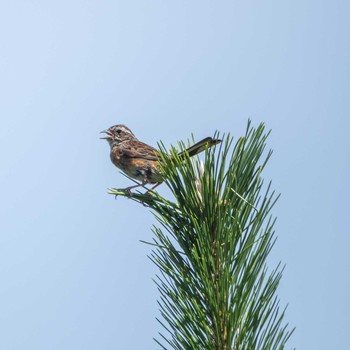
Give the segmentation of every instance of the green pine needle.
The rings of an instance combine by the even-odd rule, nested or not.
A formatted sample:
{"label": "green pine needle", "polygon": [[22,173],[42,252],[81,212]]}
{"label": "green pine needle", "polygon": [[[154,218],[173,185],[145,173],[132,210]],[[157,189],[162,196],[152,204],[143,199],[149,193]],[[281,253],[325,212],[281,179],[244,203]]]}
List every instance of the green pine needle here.
{"label": "green pine needle", "polygon": [[[154,236],[152,244],[153,250],[149,258],[159,267],[160,274],[155,281],[160,293],[159,305],[162,318],[160,322],[165,331],[156,342],[162,349],[192,349],[253,350],[284,349],[293,331],[283,321],[286,309],[281,309],[276,294],[283,270],[278,266],[270,273],[266,261],[275,242],[274,227],[275,219],[270,212],[279,197],[271,189],[271,183],[264,185],[262,174],[272,153],[265,151],[267,135],[263,123],[253,129],[249,120],[245,135],[234,142],[230,135],[223,135],[221,144],[207,150],[203,153],[204,163],[195,158],[178,157],[178,153],[185,150],[186,145],[179,142],[178,149],[171,148],[170,154],[166,152],[164,145],[160,143],[160,166],[165,185],[170,189],[173,195],[173,200],[164,199],[156,191],[147,193],[110,189],[109,194],[127,197],[151,208],[161,227],[153,227]],[[215,138],[221,137],[217,132]]]}

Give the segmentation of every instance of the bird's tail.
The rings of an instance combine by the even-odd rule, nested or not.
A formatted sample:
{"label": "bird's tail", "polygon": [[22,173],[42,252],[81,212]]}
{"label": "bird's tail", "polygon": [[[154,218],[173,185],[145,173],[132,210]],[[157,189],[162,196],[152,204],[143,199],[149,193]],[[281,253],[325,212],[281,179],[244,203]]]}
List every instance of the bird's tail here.
{"label": "bird's tail", "polygon": [[178,156],[181,158],[185,157],[187,154],[190,158],[191,157],[198,154],[203,151],[207,148],[209,148],[215,145],[220,143],[222,140],[218,139],[214,139],[211,137],[207,137],[202,140],[196,143],[184,151],[179,153]]}

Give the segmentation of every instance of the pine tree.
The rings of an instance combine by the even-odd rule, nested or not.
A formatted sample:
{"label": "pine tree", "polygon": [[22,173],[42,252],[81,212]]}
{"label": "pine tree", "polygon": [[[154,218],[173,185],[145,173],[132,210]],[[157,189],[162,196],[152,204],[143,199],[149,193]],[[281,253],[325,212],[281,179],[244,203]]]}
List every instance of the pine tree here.
{"label": "pine tree", "polygon": [[[272,152],[265,152],[266,140],[269,133],[264,133],[264,125],[253,128],[249,120],[245,135],[234,144],[231,135],[224,136],[220,146],[206,150],[204,163],[197,159],[177,157],[178,151],[172,148],[170,158],[161,143],[161,172],[165,182],[174,196],[173,200],[165,199],[155,192],[130,194],[121,190],[112,189],[109,193],[126,196],[151,208],[160,225],[154,227],[153,250],[149,258],[158,266],[160,272],[155,281],[160,294],[159,305],[162,317],[159,321],[165,329],[156,341],[162,349],[255,350],[284,349],[292,332],[284,322],[285,308],[281,309],[276,292],[284,269],[279,265],[271,271],[267,266],[266,260],[275,242],[274,227],[275,219],[270,212],[279,197],[271,189],[271,182],[265,186],[262,173]],[[184,143],[179,143],[180,150],[185,150]]]}

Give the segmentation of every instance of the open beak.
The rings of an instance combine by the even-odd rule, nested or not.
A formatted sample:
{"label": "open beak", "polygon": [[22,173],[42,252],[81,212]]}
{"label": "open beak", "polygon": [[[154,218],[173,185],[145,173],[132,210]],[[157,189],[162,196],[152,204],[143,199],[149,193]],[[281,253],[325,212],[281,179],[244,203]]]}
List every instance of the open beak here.
{"label": "open beak", "polygon": [[107,130],[104,130],[99,133],[101,134],[105,134],[108,136],[100,137],[100,139],[108,139],[112,138],[111,132]]}

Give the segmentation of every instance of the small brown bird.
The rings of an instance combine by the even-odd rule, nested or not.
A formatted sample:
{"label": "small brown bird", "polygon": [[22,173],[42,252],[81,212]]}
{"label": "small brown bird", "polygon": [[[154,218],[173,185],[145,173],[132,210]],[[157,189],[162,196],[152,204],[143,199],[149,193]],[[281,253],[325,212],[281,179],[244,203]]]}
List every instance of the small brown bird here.
{"label": "small brown bird", "polygon": [[[124,125],[116,125],[100,132],[106,134],[106,136],[101,138],[107,140],[110,146],[110,156],[112,163],[130,177],[142,182],[141,183],[124,189],[128,191],[134,188],[148,184],[156,184],[152,189],[158,186],[163,180],[159,173],[159,164],[158,164],[160,152],[154,148],[138,140],[129,128]],[[178,155],[187,154],[191,157],[203,151],[208,147],[214,146],[222,141],[211,137],[207,137],[182,152]]]}

